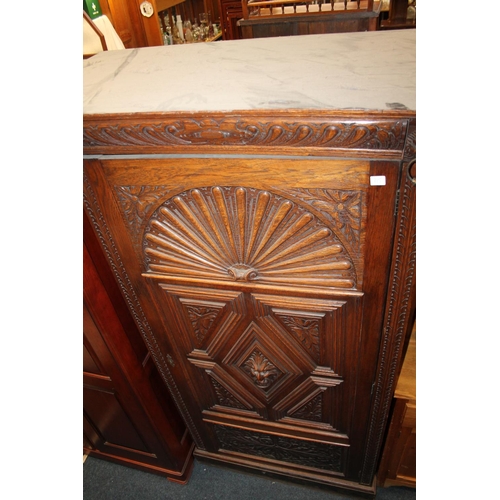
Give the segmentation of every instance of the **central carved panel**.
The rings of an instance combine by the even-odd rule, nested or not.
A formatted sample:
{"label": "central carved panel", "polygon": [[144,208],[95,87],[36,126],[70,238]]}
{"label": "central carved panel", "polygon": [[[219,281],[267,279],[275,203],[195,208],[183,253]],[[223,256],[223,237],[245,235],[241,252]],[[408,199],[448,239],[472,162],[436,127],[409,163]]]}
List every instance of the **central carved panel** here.
{"label": "central carved panel", "polygon": [[192,189],[181,193],[167,200],[155,212],[148,223],[143,244],[146,264],[148,272],[170,276],[181,276],[200,279],[269,283],[283,286],[294,285],[351,288],[356,287],[356,272],[351,257],[332,227],[327,226],[305,206],[279,195],[267,191],[243,187],[221,187],[217,186]]}

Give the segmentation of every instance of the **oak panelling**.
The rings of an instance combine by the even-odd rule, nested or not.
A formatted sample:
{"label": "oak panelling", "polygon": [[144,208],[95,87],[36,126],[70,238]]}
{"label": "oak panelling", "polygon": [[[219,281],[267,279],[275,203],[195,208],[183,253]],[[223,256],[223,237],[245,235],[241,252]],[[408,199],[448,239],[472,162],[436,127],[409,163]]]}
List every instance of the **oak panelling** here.
{"label": "oak panelling", "polygon": [[231,158],[220,157],[214,158],[177,158],[173,157],[143,159],[139,158],[125,158],[117,160],[102,158],[101,163],[106,179],[114,185],[160,186],[171,196],[185,189],[203,186],[226,185],[234,186],[247,185],[261,189],[270,189],[277,186],[285,188],[298,184],[312,188],[328,188],[344,189],[365,188],[369,185],[369,160],[329,160],[310,158],[306,159],[300,158],[296,159],[284,158],[274,159],[255,157]]}
{"label": "oak panelling", "polygon": [[[137,453],[149,455],[152,459],[156,457],[147,446],[144,439],[134,424],[129,413],[121,403],[115,387],[123,388],[123,384],[113,382],[109,375],[100,375],[84,374],[84,387],[83,392],[84,410],[87,421],[91,424],[97,435],[99,441],[93,444],[101,450],[108,453],[113,453],[113,448],[122,448],[127,458],[132,459],[136,458]],[[83,314],[84,334],[84,341],[92,350],[98,353],[93,355],[99,358],[99,364],[106,366],[115,376],[119,376],[115,367],[115,362],[99,331],[97,326],[87,308],[84,304]]]}
{"label": "oak panelling", "polygon": [[[202,340],[197,337],[192,318],[187,314],[182,302],[200,296],[197,290],[160,283],[160,287],[166,294],[163,309],[167,320],[172,314],[178,319],[179,331],[172,332],[190,362],[195,368],[191,370],[191,378],[198,378],[200,369],[209,376],[202,376],[204,387],[210,387],[210,377],[214,378],[232,397],[233,404],[226,404],[224,419],[229,415],[250,417],[248,410],[253,410],[253,418],[280,422],[290,411],[296,411],[318,393],[318,388],[326,392],[324,401],[325,409],[319,417],[321,423],[306,421],[312,417],[303,415],[307,420],[291,417],[284,421],[297,428],[302,425],[335,435],[348,433],[349,417],[345,410],[355,388],[351,381],[355,380],[354,371],[358,339],[347,332],[359,330],[354,316],[344,311],[348,306],[346,301],[324,301],[287,298],[269,295],[249,296],[244,300],[243,294],[233,294],[225,308],[225,312],[218,312]],[[323,316],[323,326],[317,333],[322,353],[319,365],[313,361],[314,354],[304,348],[300,340],[280,322],[279,316],[291,318],[310,315]],[[272,360],[272,366],[280,373],[268,386],[253,379],[246,363],[255,351]],[[200,411],[211,409],[212,420],[223,403],[208,391],[202,391],[199,396]],[[202,290],[203,295],[221,300],[226,293],[215,290]],[[352,299],[349,308],[357,308],[356,301]],[[333,360],[334,369],[324,366]],[[290,392],[290,384],[297,388]]]}
{"label": "oak panelling", "polygon": [[137,454],[144,454],[151,458],[157,457],[147,449],[145,444],[123,407],[117,399],[115,394],[100,390],[84,387],[83,394],[86,418],[91,421],[96,429],[99,429],[100,443],[96,443],[101,451],[112,454],[116,449],[120,449],[124,451],[126,457],[132,459],[137,459]]}
{"label": "oak panelling", "polygon": [[[398,162],[373,163],[363,160],[244,158],[192,158],[106,159],[95,163],[92,172],[107,219],[113,223],[108,227],[117,237],[120,255],[131,262],[127,265],[143,298],[141,305],[144,311],[154,307],[150,312],[152,321],[162,320],[155,330],[169,332],[168,336],[160,334],[154,340],[160,352],[158,359],[171,359],[169,370],[178,375],[182,369],[183,393],[193,395],[193,401],[186,401],[190,417],[202,440],[198,447],[215,453],[220,445],[216,434],[208,430],[207,423],[236,426],[249,432],[264,432],[294,438],[349,445],[342,463],[342,475],[355,478],[360,472],[364,434],[359,430],[367,427],[367,411],[355,411],[356,403],[362,408],[370,398],[371,382],[375,368],[378,337],[372,324],[366,323],[366,332],[361,335],[361,318],[377,316],[386,298],[381,294],[372,294],[366,303],[359,291],[328,287],[318,297],[317,290],[302,289],[301,298],[290,296],[295,285],[283,296],[283,284],[264,287],[243,281],[227,282],[213,278],[209,281],[196,273],[191,277],[163,275],[161,266],[152,273],[138,273],[145,268],[143,250],[151,221],[168,200],[180,195],[187,189],[224,184],[235,187],[248,183],[255,189],[277,192],[319,215],[333,207],[333,199],[322,200],[320,195],[330,189],[361,192],[368,197],[367,208],[359,207],[358,236],[351,240],[349,251],[359,271],[366,255],[377,268],[390,257],[392,227],[383,217],[392,222],[398,174]],[[340,340],[323,333],[325,346],[317,365],[313,353],[305,351],[285,319],[290,316],[311,322],[325,315],[326,296],[340,312],[326,330],[344,332]],[[251,380],[252,367],[262,366],[272,384],[260,387],[257,379]],[[368,289],[377,288],[379,279],[388,272],[383,266],[381,271],[370,271]],[[230,207],[226,222],[242,234],[250,234],[240,218],[230,222]],[[369,174],[386,175],[386,186],[369,186]],[[334,231],[336,221],[323,213],[321,222]],[[236,401],[234,411],[223,404],[218,394]],[[366,218],[371,224],[368,248],[364,248]],[[309,420],[298,418],[300,411],[309,412]],[[363,362],[358,365],[359,349],[364,351]],[[149,289],[144,288],[143,278],[148,277]],[[380,201],[385,199],[383,211],[378,211]],[[204,332],[200,330],[200,318],[204,318]],[[230,233],[217,237],[222,242]],[[225,207],[231,206],[226,196]],[[349,242],[344,233],[342,242]]]}

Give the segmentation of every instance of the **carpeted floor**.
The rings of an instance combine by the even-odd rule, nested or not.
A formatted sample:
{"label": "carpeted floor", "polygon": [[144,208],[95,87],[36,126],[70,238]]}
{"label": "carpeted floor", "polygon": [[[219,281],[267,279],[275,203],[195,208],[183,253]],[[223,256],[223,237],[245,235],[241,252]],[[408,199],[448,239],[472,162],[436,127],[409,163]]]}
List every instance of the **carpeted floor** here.
{"label": "carpeted floor", "polygon": [[[196,460],[191,478],[186,485],[177,484],[158,476],[91,457],[87,457],[83,465],[83,500],[264,500],[345,500],[354,497],[328,491],[324,489],[287,482],[257,474],[250,474],[210,464]],[[416,489],[400,487],[390,487],[388,488],[378,488],[376,500],[416,500]]]}

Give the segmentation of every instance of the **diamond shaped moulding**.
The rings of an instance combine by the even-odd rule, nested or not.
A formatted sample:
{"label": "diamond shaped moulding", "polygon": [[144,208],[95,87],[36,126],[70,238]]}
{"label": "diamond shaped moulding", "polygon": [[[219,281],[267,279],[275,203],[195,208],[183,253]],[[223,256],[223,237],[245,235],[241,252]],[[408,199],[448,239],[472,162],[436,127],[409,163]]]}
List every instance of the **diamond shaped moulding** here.
{"label": "diamond shaped moulding", "polygon": [[250,322],[248,326],[224,359],[221,364],[250,389],[260,400],[269,401],[279,392],[291,382],[304,375],[302,371],[282,350],[277,348],[276,344],[269,340],[270,335],[265,332],[254,322]]}

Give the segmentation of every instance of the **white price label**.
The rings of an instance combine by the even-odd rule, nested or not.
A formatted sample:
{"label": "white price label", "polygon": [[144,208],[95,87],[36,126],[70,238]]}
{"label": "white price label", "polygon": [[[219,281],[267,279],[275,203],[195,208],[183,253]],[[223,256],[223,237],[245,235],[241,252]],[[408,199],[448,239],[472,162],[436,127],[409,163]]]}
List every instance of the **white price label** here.
{"label": "white price label", "polygon": [[386,176],[380,175],[382,176],[370,176],[370,185],[373,186],[385,186],[386,184]]}

